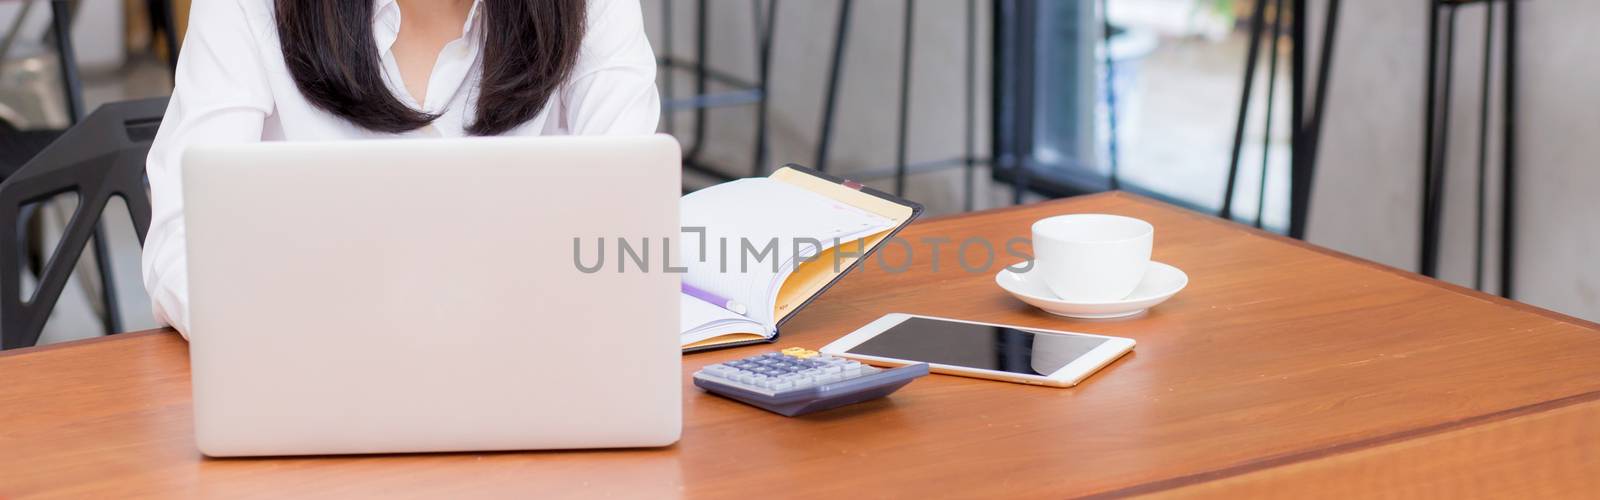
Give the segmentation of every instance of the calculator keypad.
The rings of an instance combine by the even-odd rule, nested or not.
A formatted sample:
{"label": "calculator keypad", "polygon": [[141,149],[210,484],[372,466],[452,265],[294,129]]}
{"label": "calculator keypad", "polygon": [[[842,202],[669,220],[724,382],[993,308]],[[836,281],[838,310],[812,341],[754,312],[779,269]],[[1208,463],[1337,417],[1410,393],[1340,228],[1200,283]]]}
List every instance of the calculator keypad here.
{"label": "calculator keypad", "polygon": [[877,373],[882,370],[855,361],[831,356],[800,348],[790,348],[780,352],[768,353],[732,361],[705,366],[701,371],[701,375],[739,384],[762,392],[780,393],[838,382]]}
{"label": "calculator keypad", "polygon": [[693,385],[712,393],[786,416],[796,416],[885,397],[914,380],[929,373],[929,365],[921,363],[887,369],[872,367],[853,360],[839,358],[802,348],[794,347],[779,351],[705,366],[692,376]]}

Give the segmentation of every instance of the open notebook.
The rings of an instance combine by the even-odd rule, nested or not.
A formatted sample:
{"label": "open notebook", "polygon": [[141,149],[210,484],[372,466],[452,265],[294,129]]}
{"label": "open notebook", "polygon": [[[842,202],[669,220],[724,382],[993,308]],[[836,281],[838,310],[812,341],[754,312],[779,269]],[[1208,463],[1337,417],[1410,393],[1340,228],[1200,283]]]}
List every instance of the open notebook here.
{"label": "open notebook", "polygon": [[787,165],[765,178],[748,178],[717,185],[685,195],[679,203],[684,232],[679,239],[685,285],[743,305],[744,315],[685,292],[681,297],[681,341],[686,352],[776,340],[780,325],[923,211],[920,205],[800,166]]}

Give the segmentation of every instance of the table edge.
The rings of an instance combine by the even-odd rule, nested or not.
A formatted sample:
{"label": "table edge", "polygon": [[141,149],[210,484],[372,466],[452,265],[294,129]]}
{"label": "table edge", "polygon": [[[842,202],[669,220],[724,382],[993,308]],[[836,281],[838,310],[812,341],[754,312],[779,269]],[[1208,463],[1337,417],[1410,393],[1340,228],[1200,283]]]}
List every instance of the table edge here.
{"label": "table edge", "polygon": [[[1526,415],[1600,400],[1600,389],[1496,411],[1316,448],[1263,457],[1240,463],[1180,476],[1175,476],[1091,494],[1090,497],[1117,497],[1148,494],[1377,447],[1413,439],[1455,431]],[[1600,323],[1594,322],[1432,278],[1363,258],[1197,211],[1175,206],[1133,193],[1114,191],[1038,203],[932,217],[916,223],[921,224],[986,216],[1033,208],[1041,204],[1063,203],[1075,199],[1125,199],[1137,203],[1172,210],[1189,219],[1226,228],[1242,230],[1247,234],[1291,245],[1327,256],[1378,270],[1406,279],[1435,286],[1441,289],[1512,309],[1532,313],[1551,320],[1600,332]],[[36,354],[106,342],[126,341],[178,334],[173,328],[163,327],[12,350],[0,352],[0,359]]]}
{"label": "table edge", "polygon": [[1084,196],[1091,197],[1127,198],[1143,204],[1174,208],[1190,218],[1196,218],[1208,223],[1243,230],[1256,236],[1263,237],[1349,262],[1372,268],[1413,281],[1434,285],[1455,293],[1545,317],[1549,319],[1600,332],[1600,322],[1591,321],[1463,286],[1443,280],[1430,277],[1357,256],[1234,221],[1166,203],[1134,193],[1117,191]]}
{"label": "table edge", "polygon": [[169,326],[152,329],[127,332],[73,340],[64,342],[0,351],[0,359],[22,356],[107,342],[129,340],[166,334],[177,335],[177,331]]}
{"label": "table edge", "polygon": [[1242,463],[1187,475],[1171,477],[1089,495],[1085,498],[1118,498],[1151,494],[1285,466],[1317,460],[1441,434],[1463,430],[1514,418],[1592,402],[1600,401],[1600,389],[1583,393],[1502,410],[1424,426],[1318,448],[1264,457]]}
{"label": "table edge", "polygon": [[[1549,319],[1600,332],[1600,322],[1591,321],[1462,286],[1442,280],[1428,277],[1388,265],[1268,231],[1227,219],[1166,203],[1141,195],[1124,191],[1110,191],[1040,202],[932,217],[912,223],[918,225],[998,214],[1034,208],[1040,205],[1064,203],[1073,200],[1115,199],[1122,198],[1142,204],[1172,210],[1186,217],[1205,223],[1243,231],[1254,236],[1266,238],[1320,254],[1375,269],[1406,279],[1436,286],[1448,291],[1518,310],[1539,315]],[[170,326],[154,329],[122,333],[40,346],[0,351],[0,358],[22,355],[122,339],[130,339],[162,334],[177,334]]]}

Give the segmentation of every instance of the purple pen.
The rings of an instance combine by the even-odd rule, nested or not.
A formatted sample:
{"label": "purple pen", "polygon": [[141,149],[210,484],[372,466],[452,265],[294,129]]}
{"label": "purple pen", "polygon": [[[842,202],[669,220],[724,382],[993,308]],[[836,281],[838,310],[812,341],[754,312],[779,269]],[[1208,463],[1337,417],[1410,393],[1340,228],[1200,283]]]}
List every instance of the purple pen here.
{"label": "purple pen", "polygon": [[743,315],[747,315],[747,309],[741,304],[735,301],[724,298],[712,293],[693,286],[685,282],[681,285],[682,292],[691,296],[726,309],[737,314]]}

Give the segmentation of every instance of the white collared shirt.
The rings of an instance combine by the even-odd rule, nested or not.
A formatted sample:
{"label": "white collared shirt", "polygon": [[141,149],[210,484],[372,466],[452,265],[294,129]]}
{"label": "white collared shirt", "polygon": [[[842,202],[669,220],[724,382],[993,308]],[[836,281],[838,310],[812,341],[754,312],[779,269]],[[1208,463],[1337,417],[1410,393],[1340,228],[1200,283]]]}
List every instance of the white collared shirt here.
{"label": "white collared shirt", "polygon": [[[299,91],[284,62],[273,16],[274,0],[196,0],[191,7],[189,27],[178,64],[175,89],[147,161],[154,210],[142,257],[144,279],[157,321],[173,326],[187,335],[189,317],[184,215],[179,162],[182,151],[191,144],[253,142],[267,140],[335,140],[397,136],[364,129],[313,106]],[[656,131],[660,105],[655,83],[655,58],[645,34],[639,0],[589,0],[586,32],[574,70],[535,118],[504,134],[525,136],[567,134],[648,134]],[[475,0],[460,37],[444,46],[431,73],[424,102],[418,103],[405,88],[391,48],[402,25],[401,12],[394,0],[375,0],[374,41],[380,51],[384,80],[391,93],[407,105],[439,116],[430,126],[398,135],[402,137],[460,137],[473,119],[480,73],[478,57],[482,47],[480,0]],[[285,193],[285,203],[292,203],[292,193]]]}

